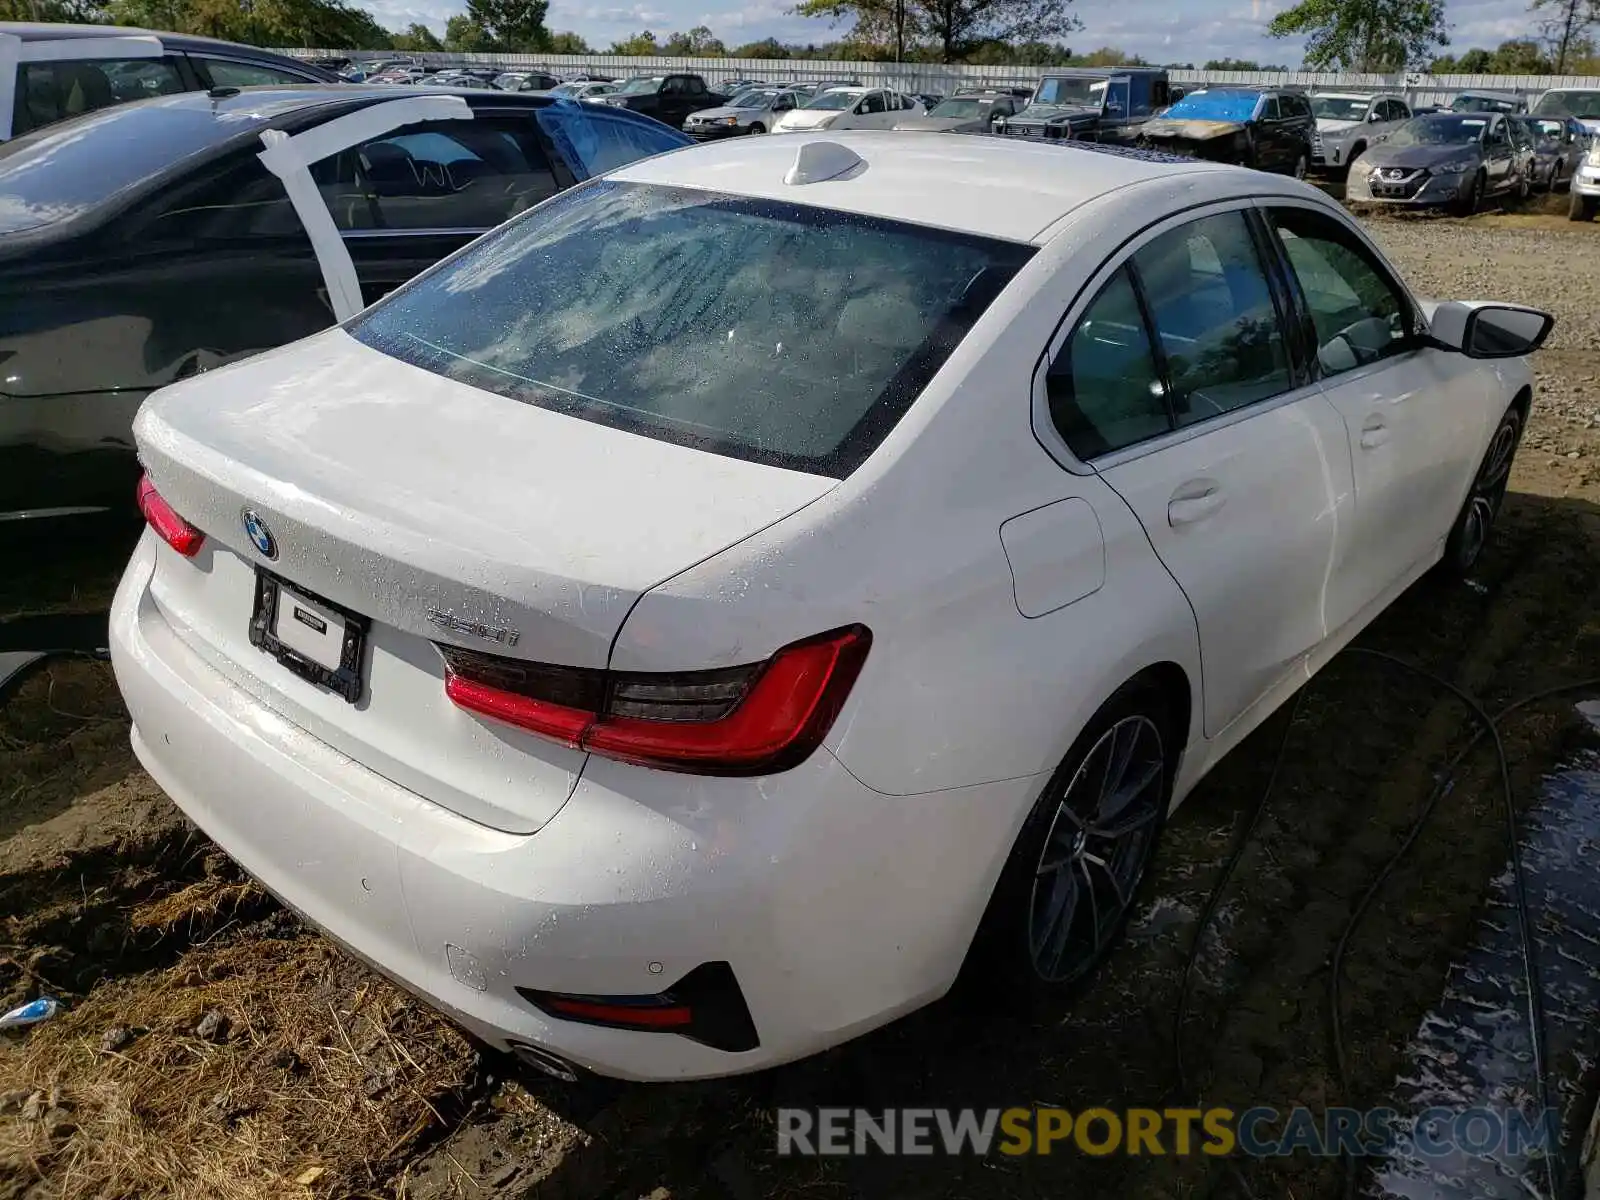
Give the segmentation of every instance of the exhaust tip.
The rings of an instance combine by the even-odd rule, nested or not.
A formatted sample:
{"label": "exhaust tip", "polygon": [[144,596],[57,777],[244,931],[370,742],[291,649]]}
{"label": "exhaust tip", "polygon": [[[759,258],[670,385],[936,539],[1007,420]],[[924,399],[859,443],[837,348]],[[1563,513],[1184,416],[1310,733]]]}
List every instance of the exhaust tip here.
{"label": "exhaust tip", "polygon": [[549,1076],[566,1083],[576,1083],[579,1079],[578,1068],[556,1055],[537,1047],[519,1043],[511,1043],[510,1047],[513,1054],[519,1061]]}

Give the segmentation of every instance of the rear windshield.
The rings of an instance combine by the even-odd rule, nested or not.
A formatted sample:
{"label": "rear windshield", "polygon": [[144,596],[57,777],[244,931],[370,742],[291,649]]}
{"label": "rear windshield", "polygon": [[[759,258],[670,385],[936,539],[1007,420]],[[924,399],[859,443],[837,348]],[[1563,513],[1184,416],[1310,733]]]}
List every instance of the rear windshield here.
{"label": "rear windshield", "polygon": [[1600,90],[1584,91],[1554,91],[1545,93],[1536,106],[1534,112],[1539,115],[1565,116],[1569,115],[1582,119],[1600,118]]}
{"label": "rear windshield", "polygon": [[76,217],[195,153],[203,153],[235,134],[266,123],[263,117],[254,113],[213,113],[209,107],[170,107],[162,100],[104,108],[72,121],[55,124],[0,144],[0,235],[25,231]]}
{"label": "rear windshield", "polygon": [[1014,273],[1034,254],[1033,247],[804,206],[608,180],[563,193],[392,294],[346,326],[357,339],[395,358],[509,398],[673,443],[752,461],[842,478],[875,449]]}

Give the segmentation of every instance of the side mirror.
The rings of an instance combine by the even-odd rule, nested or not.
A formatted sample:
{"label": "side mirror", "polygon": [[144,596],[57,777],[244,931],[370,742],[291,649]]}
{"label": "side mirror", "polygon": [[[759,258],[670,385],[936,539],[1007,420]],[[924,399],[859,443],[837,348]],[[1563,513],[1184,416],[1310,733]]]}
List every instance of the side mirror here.
{"label": "side mirror", "polygon": [[1478,359],[1494,359],[1520,357],[1534,352],[1543,345],[1555,323],[1554,316],[1539,310],[1517,305],[1480,302],[1452,302],[1439,303],[1429,322],[1429,331],[1435,346]]}
{"label": "side mirror", "polygon": [[1381,121],[1384,119],[1383,114],[1375,110],[1368,114],[1367,121],[1370,123],[1376,123]]}

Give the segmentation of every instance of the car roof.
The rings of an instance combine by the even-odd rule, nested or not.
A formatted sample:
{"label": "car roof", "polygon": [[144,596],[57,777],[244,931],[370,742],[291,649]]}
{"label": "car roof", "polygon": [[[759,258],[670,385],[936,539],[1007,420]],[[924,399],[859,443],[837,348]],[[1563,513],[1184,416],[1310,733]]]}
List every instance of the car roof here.
{"label": "car roof", "polygon": [[[1176,173],[1245,170],[1146,152],[1071,141],[1043,145],[1018,139],[973,135],[958,140],[937,132],[854,130],[714,142],[630,163],[608,176],[624,181],[713,191],[789,203],[805,204],[1021,242],[1037,241],[1044,230],[1071,211],[1110,191]],[[798,186],[783,182],[801,146],[829,141],[856,154],[867,166],[847,177]]]}

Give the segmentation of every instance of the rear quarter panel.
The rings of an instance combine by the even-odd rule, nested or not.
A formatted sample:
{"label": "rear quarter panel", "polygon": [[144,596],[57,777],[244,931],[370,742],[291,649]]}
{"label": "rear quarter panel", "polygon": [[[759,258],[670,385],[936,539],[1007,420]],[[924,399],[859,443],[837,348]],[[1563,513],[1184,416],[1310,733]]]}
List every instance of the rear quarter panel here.
{"label": "rear quarter panel", "polygon": [[[678,670],[758,661],[792,640],[856,621],[868,625],[875,637],[869,659],[826,745],[860,781],[878,792],[905,795],[1041,774],[1056,767],[1091,714],[1128,678],[1153,662],[1175,661],[1199,688],[1199,651],[1192,613],[1129,510],[1095,475],[1070,473],[1045,453],[1031,430],[1033,372],[1059,320],[1088,276],[1145,208],[1118,198],[1078,210],[994,304],[875,454],[839,487],[777,524],[650,590],[622,626],[610,662],[620,670]],[[1072,497],[1091,505],[1104,535],[1104,585],[1033,619],[1024,617],[999,530],[1008,519]]]}

